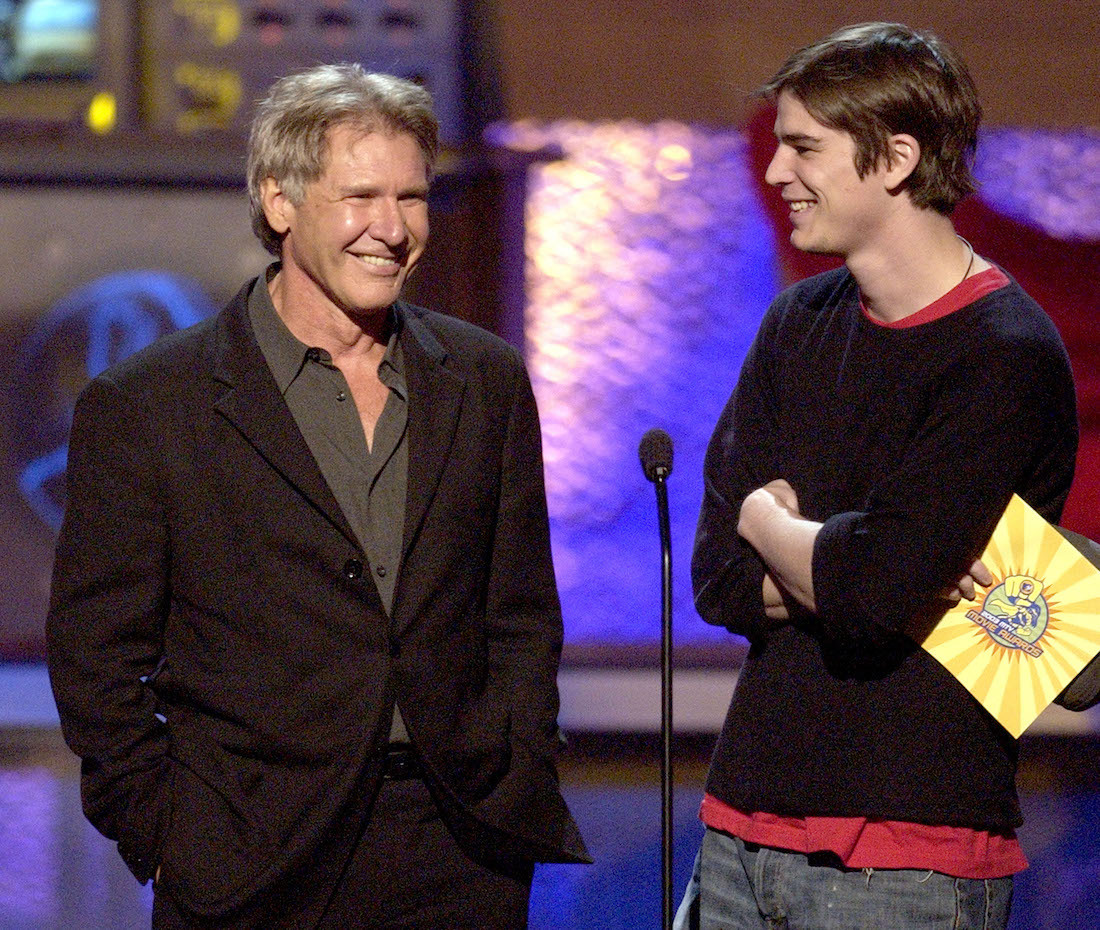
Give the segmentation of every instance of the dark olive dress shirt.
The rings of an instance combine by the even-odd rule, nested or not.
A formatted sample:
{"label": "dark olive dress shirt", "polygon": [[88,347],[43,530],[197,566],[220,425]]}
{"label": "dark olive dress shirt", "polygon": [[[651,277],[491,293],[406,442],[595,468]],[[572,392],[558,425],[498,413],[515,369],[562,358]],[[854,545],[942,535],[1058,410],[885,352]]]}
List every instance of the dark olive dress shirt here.
{"label": "dark olive dress shirt", "polygon": [[[377,374],[390,393],[374,430],[373,441],[368,448],[360,417],[344,375],[333,363],[327,350],[305,345],[292,334],[277,313],[265,282],[270,282],[279,267],[274,263],[251,290],[248,307],[254,334],[281,393],[325,479],[366,554],[373,579],[387,614],[391,612],[401,553],[407,481],[407,425],[408,397],[399,336],[400,318],[391,313],[391,334]],[[395,710],[390,742],[407,742],[409,737],[399,710]]]}

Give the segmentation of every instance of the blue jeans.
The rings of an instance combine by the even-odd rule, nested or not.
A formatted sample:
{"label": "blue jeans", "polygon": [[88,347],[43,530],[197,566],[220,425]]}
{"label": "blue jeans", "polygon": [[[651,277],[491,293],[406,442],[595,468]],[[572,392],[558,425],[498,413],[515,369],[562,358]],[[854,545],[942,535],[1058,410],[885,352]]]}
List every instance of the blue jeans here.
{"label": "blue jeans", "polygon": [[1012,878],[962,879],[927,870],[846,869],[830,854],[810,856],[749,844],[719,831],[706,830],[694,872],[674,922],[674,930],[919,930],[1006,930],[1012,895]]}

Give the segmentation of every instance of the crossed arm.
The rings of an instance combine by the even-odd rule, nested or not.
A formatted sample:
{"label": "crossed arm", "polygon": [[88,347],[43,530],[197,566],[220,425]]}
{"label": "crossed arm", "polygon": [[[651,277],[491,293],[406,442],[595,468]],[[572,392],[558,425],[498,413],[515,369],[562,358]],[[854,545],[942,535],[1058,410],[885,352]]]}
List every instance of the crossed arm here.
{"label": "crossed arm", "polygon": [[[786,480],[776,479],[750,493],[741,504],[737,532],[754,548],[766,565],[762,593],[765,612],[769,620],[780,622],[788,620],[787,597],[791,598],[810,611],[816,611],[812,567],[814,546],[822,524],[800,515],[796,492]],[[979,560],[975,560],[966,572],[943,593],[943,597],[955,604],[962,599],[973,600],[975,596],[975,585],[989,586],[994,581],[987,567]]]}

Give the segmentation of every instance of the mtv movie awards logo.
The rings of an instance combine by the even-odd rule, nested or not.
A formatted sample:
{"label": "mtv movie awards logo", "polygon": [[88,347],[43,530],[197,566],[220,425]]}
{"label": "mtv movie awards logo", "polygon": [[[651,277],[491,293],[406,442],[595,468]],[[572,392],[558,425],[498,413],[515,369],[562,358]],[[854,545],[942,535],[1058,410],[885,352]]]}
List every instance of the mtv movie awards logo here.
{"label": "mtv movie awards logo", "polygon": [[1047,604],[1043,596],[1043,582],[1033,576],[1024,574],[1012,574],[1007,576],[986,595],[980,608],[967,610],[966,616],[985,630],[993,640],[1004,647],[1019,650],[1036,659],[1044,653],[1039,644],[1048,626],[1049,616]]}

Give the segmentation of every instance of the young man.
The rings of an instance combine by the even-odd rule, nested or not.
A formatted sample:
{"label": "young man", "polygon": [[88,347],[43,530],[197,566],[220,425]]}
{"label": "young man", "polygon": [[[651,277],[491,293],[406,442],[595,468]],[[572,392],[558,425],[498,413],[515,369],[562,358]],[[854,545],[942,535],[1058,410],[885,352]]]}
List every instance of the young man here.
{"label": "young man", "polygon": [[521,358],[502,341],[466,323],[402,303],[401,289],[424,250],[428,234],[428,186],[439,142],[430,97],[414,83],[335,64],[279,80],[256,114],[249,149],[249,188],[254,230],[279,261],[243,289],[221,315],[152,346],[95,379],[79,398],[70,445],[68,507],[58,546],[48,632],[51,675],[66,740],[82,758],[84,810],[142,882],[155,877],[154,928],[524,928],[534,860],[584,861],[585,848],[557,787],[557,667],[563,631],[551,562],[537,411]]}
{"label": "young man", "polygon": [[695,875],[678,917],[679,925],[709,928],[995,928],[1007,924],[1013,874],[1027,865],[1013,832],[1021,818],[1015,789],[1016,743],[919,643],[948,605],[992,580],[978,557],[1014,491],[1055,522],[1070,489],[1077,439],[1074,389],[1064,348],[1048,317],[1010,278],[956,235],[949,214],[973,188],[970,168],[981,110],[962,60],[937,38],[891,23],[850,26],[796,53],[764,88],[777,107],[777,149],[765,176],[790,206],[791,242],[800,249],[842,256],[844,267],[799,283],[779,296],[767,314],[707,451],[705,492],[692,566],[697,608],[704,619],[748,638],[751,647],[712,761],[701,815],[707,827]]}

